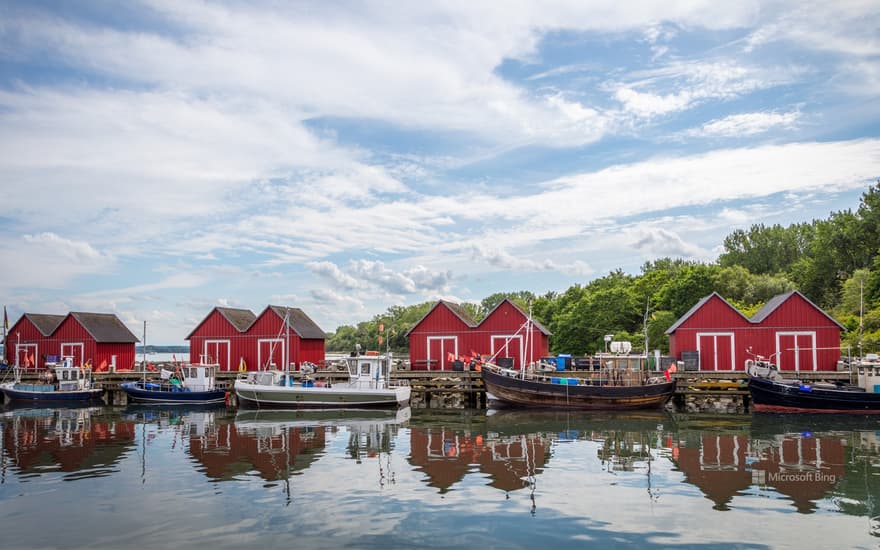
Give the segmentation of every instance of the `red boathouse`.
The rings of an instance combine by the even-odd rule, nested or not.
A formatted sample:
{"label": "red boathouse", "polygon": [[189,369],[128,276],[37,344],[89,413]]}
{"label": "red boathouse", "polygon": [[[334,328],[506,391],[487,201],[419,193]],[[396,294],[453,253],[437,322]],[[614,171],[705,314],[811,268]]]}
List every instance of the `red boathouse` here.
{"label": "red boathouse", "polygon": [[[203,355],[209,361],[218,362],[221,371],[240,370],[258,370],[270,367],[282,368],[289,363],[297,370],[305,360],[319,365],[324,364],[326,334],[299,308],[270,305],[258,316],[248,309],[215,307],[187,338],[190,342],[190,360],[197,363]],[[288,329],[284,325],[284,318],[289,314]]]}
{"label": "red boathouse", "polygon": [[745,361],[759,355],[769,358],[777,364],[782,371],[835,371],[840,355],[840,335],[844,327],[798,291],[792,291],[773,298],[751,318],[746,317],[716,292],[702,299],[666,331],[670,339],[670,356],[685,362],[689,370],[712,371],[742,371],[745,367]]}
{"label": "red boathouse", "polygon": [[7,364],[27,367],[44,368],[47,356],[59,355],[58,347],[51,337],[57,328],[66,317],[62,315],[24,313],[11,327],[7,333],[4,351]]}
{"label": "red boathouse", "polygon": [[[536,360],[549,353],[549,331],[533,320],[528,334],[524,329],[529,316],[510,299],[504,299],[478,324],[460,306],[446,301],[439,301],[408,333],[410,352],[410,362],[412,370],[451,370],[453,364],[449,358],[473,355],[494,355],[498,361],[507,362],[508,367],[520,369],[524,357]],[[531,345],[527,346],[527,337]]]}
{"label": "red boathouse", "polygon": [[190,361],[195,364],[201,361],[218,363],[221,371],[237,370],[241,361],[245,361],[248,366],[253,366],[256,371],[256,353],[251,354],[249,343],[245,333],[256,319],[256,315],[248,309],[221,307],[215,307],[196,327],[186,338],[190,343]]}
{"label": "red boathouse", "polygon": [[72,312],[67,315],[53,315],[25,313],[11,328],[8,334],[6,350],[7,362],[26,367],[44,368],[48,358],[73,357],[75,366],[90,362],[95,371],[109,370],[111,366],[120,370],[132,370],[135,362],[135,344],[139,341],[115,314]]}
{"label": "red boathouse", "polygon": [[[257,318],[247,331],[248,346],[255,358],[253,368],[266,369],[270,364],[281,368],[290,363],[294,370],[298,370],[303,362],[309,362],[321,366],[325,360],[325,345],[326,335],[320,327],[299,308],[269,305]],[[288,320],[287,327],[283,324],[286,317]]]}
{"label": "red boathouse", "polygon": [[54,332],[52,338],[57,344],[60,356],[72,356],[75,364],[91,363],[96,372],[112,370],[133,370],[135,363],[135,345],[139,340],[115,314],[70,312]]}

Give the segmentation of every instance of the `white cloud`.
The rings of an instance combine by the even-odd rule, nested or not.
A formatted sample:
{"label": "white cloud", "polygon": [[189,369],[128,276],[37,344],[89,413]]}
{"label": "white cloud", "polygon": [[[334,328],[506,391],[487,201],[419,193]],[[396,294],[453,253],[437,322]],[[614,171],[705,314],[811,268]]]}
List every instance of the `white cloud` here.
{"label": "white cloud", "polygon": [[320,262],[307,262],[307,266],[313,273],[331,280],[335,287],[349,289],[364,288],[365,286],[362,282],[344,272],[334,263],[326,261]]}
{"label": "white cloud", "polygon": [[800,112],[794,111],[785,113],[767,112],[747,113],[732,115],[719,119],[712,120],[704,124],[700,128],[687,131],[686,135],[694,137],[741,137],[757,135],[777,128],[790,129],[795,128],[800,117]]}
{"label": "white cloud", "polygon": [[636,240],[632,243],[633,247],[646,253],[648,257],[678,257],[692,259],[706,260],[711,258],[711,252],[684,241],[678,232],[669,230],[662,227],[640,229],[635,236]]}
{"label": "white cloud", "polygon": [[494,269],[509,271],[525,271],[529,272],[556,271],[574,275],[587,275],[593,272],[588,264],[579,260],[572,260],[561,264],[549,258],[538,260],[533,259],[531,255],[522,257],[515,256],[500,248],[494,248],[488,245],[474,245],[472,249],[472,257],[475,262],[484,263]]}

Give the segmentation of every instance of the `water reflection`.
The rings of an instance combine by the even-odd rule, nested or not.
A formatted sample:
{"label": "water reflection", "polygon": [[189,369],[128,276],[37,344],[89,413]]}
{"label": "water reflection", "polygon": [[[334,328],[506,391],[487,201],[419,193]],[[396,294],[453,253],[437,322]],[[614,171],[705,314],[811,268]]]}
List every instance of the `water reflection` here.
{"label": "water reflection", "polygon": [[462,483],[467,475],[475,473],[484,474],[489,486],[508,493],[525,489],[530,492],[533,513],[535,506],[534,495],[538,479],[551,465],[557,446],[586,441],[597,443],[595,456],[605,473],[626,472],[645,472],[648,493],[657,498],[650,484],[651,462],[670,454],[672,417],[662,413],[601,414],[569,411],[515,410],[490,410],[486,416],[473,418],[461,425],[460,417],[451,416],[445,423],[436,413],[418,416],[410,431],[410,463],[425,476],[425,483],[443,493]]}
{"label": "water reflection", "polygon": [[873,513],[873,501],[880,492],[878,449],[879,420],[873,417],[826,415],[780,415],[756,413],[743,419],[740,424],[727,420],[718,428],[694,426],[681,430],[677,447],[673,450],[675,462],[685,476],[685,481],[698,487],[713,503],[716,510],[729,510],[735,498],[746,495],[788,499],[799,513],[814,513],[825,499],[830,499],[841,512],[862,515]]}
{"label": "water reflection", "polygon": [[[314,411],[228,410],[223,408],[138,407],[120,409],[96,407],[3,409],[0,413],[0,485],[50,476],[68,481],[110,476],[117,485],[133,480],[146,487],[173,472],[185,479],[189,488],[203,485],[218,491],[267,491],[283,489],[282,502],[290,504],[295,482],[304,496],[336,491],[352,505],[370,499],[374,488],[400,490],[401,475],[407,480],[404,489],[419,494],[414,500],[454,497],[456,490],[482,500],[486,509],[515,500],[534,516],[546,509],[558,514],[571,486],[590,490],[591,507],[630,498],[652,506],[687,499],[709,514],[775,506],[802,514],[837,513],[868,519],[880,517],[880,418],[828,415],[674,416],[660,412],[619,414],[524,410],[476,411]],[[333,477],[341,471],[346,484],[363,483],[355,501]],[[598,512],[585,504],[579,513],[590,517]],[[366,479],[365,472],[376,472],[379,477]]]}
{"label": "water reflection", "polygon": [[65,472],[64,479],[73,480],[82,477],[96,477],[108,475],[114,471],[114,467],[134,445],[134,424],[111,414],[104,414],[102,407],[77,407],[39,408],[22,407],[5,409],[0,418],[0,483],[4,483],[10,470],[24,478],[40,476],[55,472]]}

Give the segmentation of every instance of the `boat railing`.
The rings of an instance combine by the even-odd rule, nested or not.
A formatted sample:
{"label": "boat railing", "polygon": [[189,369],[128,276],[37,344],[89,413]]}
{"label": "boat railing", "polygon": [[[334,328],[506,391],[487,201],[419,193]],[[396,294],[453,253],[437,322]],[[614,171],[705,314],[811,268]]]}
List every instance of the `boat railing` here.
{"label": "boat railing", "polygon": [[502,367],[492,364],[484,364],[481,368],[486,368],[504,376],[543,383],[567,385],[616,386],[638,386],[653,383],[659,383],[663,381],[663,377],[648,377],[647,372],[639,368],[633,367],[622,368],[616,367],[603,367],[596,371],[590,371],[578,376],[569,375],[564,371],[557,371],[552,374],[540,372],[523,372],[519,370]]}

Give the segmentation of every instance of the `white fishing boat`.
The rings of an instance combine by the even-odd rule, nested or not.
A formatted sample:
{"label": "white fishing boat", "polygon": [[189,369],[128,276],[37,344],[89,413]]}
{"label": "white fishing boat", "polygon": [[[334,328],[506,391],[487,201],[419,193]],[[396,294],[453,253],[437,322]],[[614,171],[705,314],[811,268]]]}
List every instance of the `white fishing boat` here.
{"label": "white fishing boat", "polygon": [[392,383],[390,379],[391,356],[383,355],[356,355],[345,359],[349,377],[345,382],[318,381],[311,379],[315,369],[313,365],[303,364],[299,378],[293,372],[272,369],[241,374],[233,385],[239,405],[244,406],[271,408],[340,408],[393,407],[402,406],[410,401],[411,387]]}

